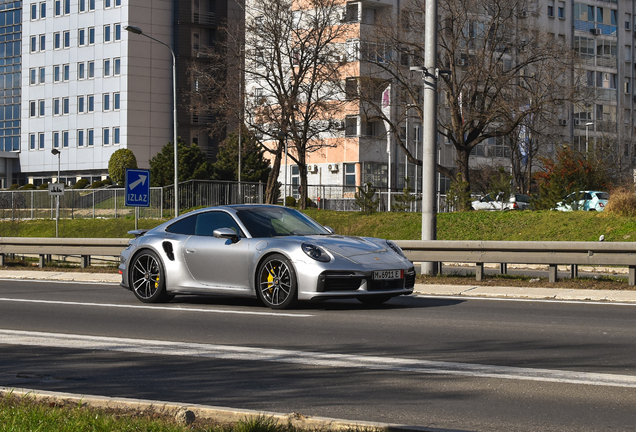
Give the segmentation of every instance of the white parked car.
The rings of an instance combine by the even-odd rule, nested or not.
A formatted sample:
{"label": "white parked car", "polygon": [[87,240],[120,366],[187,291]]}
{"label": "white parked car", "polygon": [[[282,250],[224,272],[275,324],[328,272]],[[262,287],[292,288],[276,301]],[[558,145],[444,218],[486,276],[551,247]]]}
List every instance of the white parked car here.
{"label": "white parked car", "polygon": [[503,210],[526,210],[530,208],[530,197],[523,194],[513,194],[506,200],[502,200],[502,195],[493,196],[493,194],[489,194],[477,200],[471,202],[471,204],[474,210],[486,210],[490,211]]}
{"label": "white parked car", "polygon": [[592,211],[603,211],[608,203],[609,197],[609,193],[600,191],[579,191],[570,194],[562,201],[557,203],[555,209],[561,211],[571,211],[575,210]]}

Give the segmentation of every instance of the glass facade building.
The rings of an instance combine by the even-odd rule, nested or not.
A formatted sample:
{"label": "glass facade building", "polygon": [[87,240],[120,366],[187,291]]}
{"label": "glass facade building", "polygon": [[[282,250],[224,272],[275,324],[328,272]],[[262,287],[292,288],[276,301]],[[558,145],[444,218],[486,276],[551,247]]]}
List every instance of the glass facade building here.
{"label": "glass facade building", "polygon": [[0,151],[20,151],[20,117],[21,95],[21,27],[22,1],[0,1]]}

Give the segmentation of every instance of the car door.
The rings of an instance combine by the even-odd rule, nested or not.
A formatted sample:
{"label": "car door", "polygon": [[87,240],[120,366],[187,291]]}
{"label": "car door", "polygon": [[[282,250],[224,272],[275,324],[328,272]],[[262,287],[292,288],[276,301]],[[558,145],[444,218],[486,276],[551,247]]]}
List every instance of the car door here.
{"label": "car door", "polygon": [[[183,252],[188,270],[195,281],[201,284],[224,290],[241,290],[249,288],[248,262],[249,246],[250,239],[245,237],[238,225],[231,215],[221,210],[216,210],[199,214],[196,222],[195,233],[185,243]],[[230,239],[213,237],[213,231],[219,228],[231,228],[240,236],[238,242],[234,243]]]}

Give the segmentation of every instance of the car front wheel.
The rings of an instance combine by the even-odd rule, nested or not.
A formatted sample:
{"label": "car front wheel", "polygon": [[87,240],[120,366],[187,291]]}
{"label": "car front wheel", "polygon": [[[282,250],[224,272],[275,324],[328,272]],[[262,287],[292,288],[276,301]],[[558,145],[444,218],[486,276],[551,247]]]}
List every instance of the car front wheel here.
{"label": "car front wheel", "polygon": [[167,294],[165,280],[163,265],[157,254],[149,250],[141,252],[133,259],[130,274],[130,282],[132,287],[132,291],[139,300],[145,303],[156,303],[169,301],[174,297]]}
{"label": "car front wheel", "polygon": [[292,305],[296,301],[297,285],[297,279],[293,268],[289,260],[281,254],[276,254],[268,257],[260,266],[258,271],[257,286],[258,296],[266,306],[275,309],[283,309]]}

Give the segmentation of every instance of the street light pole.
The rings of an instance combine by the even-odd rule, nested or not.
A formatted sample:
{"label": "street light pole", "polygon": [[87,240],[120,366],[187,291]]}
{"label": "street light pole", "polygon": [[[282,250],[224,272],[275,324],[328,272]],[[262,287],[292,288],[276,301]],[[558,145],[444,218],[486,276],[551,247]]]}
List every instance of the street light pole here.
{"label": "street light pole", "polygon": [[[56,195],[56,227],[55,234],[56,238],[59,237],[59,195]],[[61,152],[57,149],[55,148],[51,150],[52,155],[57,155],[58,161],[57,179],[57,183],[60,183],[60,154]]]}
{"label": "street light pole", "polygon": [[588,157],[589,146],[588,144],[589,142],[589,126],[593,126],[594,124],[594,122],[587,122],[585,126],[585,147],[586,153],[585,157],[587,161]]}
{"label": "street light pole", "polygon": [[169,49],[172,56],[172,60],[173,98],[173,136],[174,158],[174,201],[175,217],[179,216],[178,182],[178,154],[177,131],[177,99],[176,76],[176,57],[172,47],[168,44],[147,34],[145,34],[141,28],[133,26],[125,26],[124,29],[132,33],[144,36],[167,47]]}

